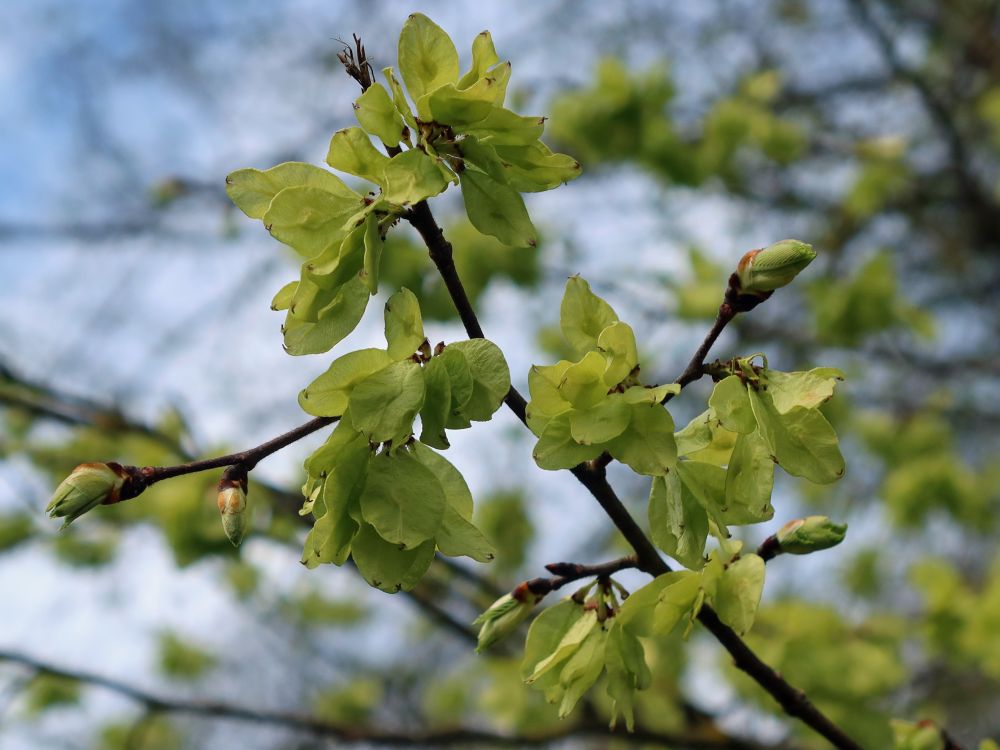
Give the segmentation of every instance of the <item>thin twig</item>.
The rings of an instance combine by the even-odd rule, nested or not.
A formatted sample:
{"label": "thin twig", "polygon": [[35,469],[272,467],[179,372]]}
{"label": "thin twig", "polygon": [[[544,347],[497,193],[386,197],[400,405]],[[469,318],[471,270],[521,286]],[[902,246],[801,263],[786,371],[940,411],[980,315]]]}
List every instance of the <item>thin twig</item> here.
{"label": "thin twig", "polygon": [[[701,609],[699,620],[731,654],[737,667],[748,674],[774,698],[790,716],[797,717],[841,750],[861,750],[860,746],[815,706],[804,693],[791,685],[772,668],[761,660],[733,630],[720,621],[713,609],[706,605]],[[592,464],[581,464],[570,471],[591,493],[636,552],[638,568],[654,576],[669,572],[670,568],[663,560],[652,543],[630,514],[607,481],[603,467]],[[406,217],[425,241],[431,258],[441,275],[470,338],[484,338],[483,331],[452,260],[453,251],[425,201],[414,207]],[[527,427],[524,397],[512,386],[504,402]],[[702,360],[728,321],[720,308],[720,317],[698,352],[704,349]]]}
{"label": "thin twig", "polygon": [[37,673],[58,677],[103,688],[124,696],[153,712],[165,712],[283,727],[289,730],[335,739],[342,743],[382,746],[420,746],[439,747],[476,744],[481,745],[516,747],[548,745],[574,737],[612,737],[637,744],[656,743],[671,747],[680,747],[698,750],[777,750],[777,747],[728,737],[722,739],[666,734],[640,728],[629,734],[623,727],[613,730],[597,722],[574,725],[553,732],[534,734],[503,734],[470,728],[454,728],[412,731],[386,731],[361,727],[354,724],[339,724],[314,716],[293,712],[257,709],[225,702],[168,697],[119,680],[83,670],[71,670],[23,653],[0,650],[0,660],[21,665]]}

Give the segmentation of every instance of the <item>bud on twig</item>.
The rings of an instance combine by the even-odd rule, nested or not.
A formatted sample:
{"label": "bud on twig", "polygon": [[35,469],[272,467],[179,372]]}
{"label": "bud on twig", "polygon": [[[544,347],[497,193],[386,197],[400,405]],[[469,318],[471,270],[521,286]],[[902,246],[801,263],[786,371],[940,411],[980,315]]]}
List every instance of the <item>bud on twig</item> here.
{"label": "bud on twig", "polygon": [[526,584],[522,583],[515,588],[513,592],[505,595],[495,602],[472,623],[481,626],[476,651],[480,653],[513,632],[530,614],[535,606],[543,597],[532,592]]}
{"label": "bud on twig", "polygon": [[835,546],[845,539],[847,525],[833,523],[827,516],[810,516],[803,519],[798,519],[788,522],[777,532],[776,536],[781,552],[791,554],[807,554]]}
{"label": "bud on twig", "polygon": [[227,537],[235,547],[239,547],[249,526],[250,515],[247,509],[247,472],[230,467],[224,474],[218,485],[217,503],[221,515],[222,525]]}
{"label": "bud on twig", "polygon": [[741,294],[764,296],[777,289],[788,284],[817,256],[811,245],[792,239],[786,239],[773,244],[764,249],[752,250],[746,253],[738,264],[737,271]]}
{"label": "bud on twig", "polygon": [[58,486],[45,510],[51,518],[64,517],[63,529],[78,517],[100,504],[112,504],[124,499],[122,490],[130,475],[126,468],[117,463],[86,463],[78,465]]}

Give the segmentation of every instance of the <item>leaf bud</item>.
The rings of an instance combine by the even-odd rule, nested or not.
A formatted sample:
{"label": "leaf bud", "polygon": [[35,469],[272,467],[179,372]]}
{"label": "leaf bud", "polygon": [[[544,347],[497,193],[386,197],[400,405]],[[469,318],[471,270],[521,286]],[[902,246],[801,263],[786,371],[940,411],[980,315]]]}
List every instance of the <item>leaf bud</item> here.
{"label": "leaf bud", "polygon": [[480,653],[513,632],[528,616],[544,595],[534,594],[526,584],[522,583],[511,592],[497,600],[472,623],[480,626],[476,651]]}
{"label": "leaf bud", "polygon": [[807,554],[832,547],[842,542],[846,535],[847,525],[834,523],[827,516],[810,516],[805,518],[793,520],[785,524],[775,535],[782,552],[792,554]]}
{"label": "leaf bud", "polygon": [[817,255],[810,244],[787,238],[763,249],[751,250],[742,257],[737,267],[737,275],[740,285],[740,293],[762,296],[790,283]]}
{"label": "leaf bud", "polygon": [[249,526],[250,515],[247,509],[247,479],[245,474],[241,477],[233,477],[227,471],[218,484],[217,504],[221,515],[222,525],[227,537],[235,547],[239,547]]}
{"label": "leaf bud", "polygon": [[78,517],[100,504],[112,504],[122,500],[122,489],[126,481],[130,476],[128,471],[118,463],[86,463],[78,465],[58,486],[45,510],[51,518],[64,517],[63,529]]}

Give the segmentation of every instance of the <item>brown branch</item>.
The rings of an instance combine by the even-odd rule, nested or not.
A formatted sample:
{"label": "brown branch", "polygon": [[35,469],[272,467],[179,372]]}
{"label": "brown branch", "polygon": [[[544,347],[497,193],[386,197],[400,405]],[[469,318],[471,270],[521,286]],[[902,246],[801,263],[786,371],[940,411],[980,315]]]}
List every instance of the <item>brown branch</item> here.
{"label": "brown branch", "polygon": [[318,430],[339,420],[339,417],[317,417],[306,423],[255,447],[239,452],[208,459],[204,459],[167,467],[143,467],[140,472],[147,486],[166,479],[221,467],[240,466],[247,471],[252,470],[259,461]]}
{"label": "brown branch", "polygon": [[574,563],[552,563],[545,566],[556,577],[548,578],[541,577],[529,580],[524,583],[528,590],[537,596],[544,596],[553,591],[557,590],[570,583],[585,578],[606,578],[622,570],[638,567],[638,562],[635,556],[629,555],[606,563],[595,565],[585,565]]}
{"label": "brown branch", "polygon": [[0,660],[20,665],[36,673],[57,677],[107,689],[144,706],[148,711],[183,714],[218,720],[231,720],[279,727],[316,736],[335,739],[342,743],[405,747],[410,746],[442,747],[475,744],[486,746],[522,747],[547,745],[575,737],[612,737],[637,744],[656,743],[666,746],[699,750],[778,750],[778,747],[729,737],[715,738],[667,734],[639,728],[631,734],[621,728],[613,730],[595,721],[572,726],[552,732],[533,734],[503,734],[471,728],[454,728],[412,731],[388,731],[359,727],[353,724],[340,724],[307,714],[254,708],[220,701],[168,697],[114,678],[82,670],[71,670],[19,652],[0,650]]}
{"label": "brown branch", "polygon": [[[745,672],[770,694],[789,715],[799,719],[842,750],[861,750],[860,746],[810,702],[806,695],[783,679],[775,670],[761,660],[733,630],[721,622],[712,608],[706,605],[702,609],[698,618],[732,656],[736,666]],[[671,571],[652,543],[630,514],[607,481],[603,466],[592,463],[579,465],[570,471],[588,489],[635,551],[639,569],[655,576]],[[485,338],[484,333],[454,265],[452,249],[425,201],[416,205],[406,217],[418,232],[427,246],[430,257],[441,275],[470,338]],[[720,309],[719,317],[689,366],[701,355],[701,362],[724,327],[735,314],[753,306],[732,305],[732,312],[724,312],[734,285],[730,283],[726,301]],[[526,427],[526,400],[512,385],[504,401]],[[698,377],[691,376],[690,382],[700,377],[700,363]],[[687,367],[681,377],[689,374]]]}

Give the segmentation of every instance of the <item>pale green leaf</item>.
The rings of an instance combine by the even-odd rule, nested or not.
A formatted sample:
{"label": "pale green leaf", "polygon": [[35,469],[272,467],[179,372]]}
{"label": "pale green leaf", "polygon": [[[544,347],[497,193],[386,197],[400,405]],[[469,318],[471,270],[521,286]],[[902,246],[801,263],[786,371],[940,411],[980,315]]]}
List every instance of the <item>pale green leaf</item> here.
{"label": "pale green leaf", "polygon": [[816,408],[832,397],[837,382],[844,380],[844,374],[836,368],[816,368],[808,371],[787,373],[768,369],[764,374],[767,384],[767,389],[771,396],[775,407],[780,414],[786,413],[796,406],[807,408]]}
{"label": "pale green leaf", "polygon": [[[316,321],[303,320],[291,314],[287,315],[283,330],[285,351],[293,355],[300,355],[320,353],[328,351],[354,330],[364,313],[369,297],[368,290],[365,283],[356,276],[336,290],[326,290],[324,300],[328,300],[320,309]],[[300,288],[307,283],[303,280],[300,284]]]}
{"label": "pale green leaf", "polygon": [[538,141],[544,129],[544,117],[518,115],[510,110],[499,106],[493,108],[487,117],[465,130],[466,134],[472,135],[493,146],[522,146],[529,145]]}
{"label": "pale green leaf", "polygon": [[380,266],[380,262],[384,244],[379,225],[379,221],[375,213],[370,213],[365,220],[363,239],[364,250],[363,261],[364,277],[367,287],[372,295],[376,294],[378,290]]}
{"label": "pale green leaf", "polygon": [[388,355],[396,361],[413,355],[425,340],[419,303],[415,295],[406,288],[402,288],[390,297],[386,303],[384,311],[385,327],[385,336],[388,343]]}
{"label": "pale green leaf", "polygon": [[618,321],[618,317],[609,304],[592,292],[588,283],[579,276],[572,276],[567,281],[560,309],[560,325],[563,336],[579,356],[597,348],[599,336],[604,329]]}
{"label": "pale green leaf", "polygon": [[708,533],[708,517],[704,508],[681,480],[677,472],[673,471],[662,477],[654,477],[649,498],[648,513],[652,539],[666,553],[690,569],[700,569],[704,563],[704,551]]}
{"label": "pale green leaf", "polygon": [[510,375],[506,361],[500,349],[488,339],[471,339],[450,344],[445,350],[459,351],[467,362],[473,385],[472,392],[461,408],[462,414],[473,421],[489,421],[500,406],[510,390]]}
{"label": "pale green leaf", "polygon": [[361,432],[373,443],[392,441],[395,445],[404,442],[411,433],[413,420],[423,404],[425,388],[422,369],[419,364],[411,360],[403,360],[394,363],[367,378],[355,386],[349,398],[349,402],[354,428]]}
{"label": "pale green leaf", "polygon": [[444,491],[435,473],[404,449],[393,454],[383,453],[371,460],[366,484],[361,497],[361,510],[364,520],[372,525],[386,541],[411,549],[434,537],[441,525],[446,503]]}
{"label": "pale green leaf", "polygon": [[471,223],[481,233],[495,237],[504,244],[513,247],[533,247],[537,245],[538,236],[519,193],[508,186],[475,169],[467,168],[461,173],[460,182],[466,212]]}
{"label": "pale green leaf", "polygon": [[364,523],[352,543],[352,555],[359,572],[370,585],[388,593],[395,593],[412,589],[420,580],[429,567],[434,557],[435,547],[433,540],[429,540],[412,550],[401,549],[398,545],[385,541],[372,526]]}
{"label": "pale green leaf", "polygon": [[561,639],[553,652],[537,663],[532,673],[525,681],[531,684],[551,670],[563,664],[579,649],[595,627],[598,627],[596,610],[584,610],[566,632]]}
{"label": "pale green leaf", "polygon": [[700,574],[689,571],[679,571],[673,575],[668,584],[662,587],[653,614],[652,631],[657,635],[667,635],[685,615],[689,615],[696,608],[702,583],[702,578]]}
{"label": "pale green leaf", "polygon": [[570,413],[570,426],[572,438],[580,445],[603,444],[618,436],[628,427],[632,412],[628,405],[619,394],[611,394],[603,400],[584,410],[575,410]]}
{"label": "pale green leaf", "polygon": [[560,396],[578,409],[587,409],[601,402],[607,397],[609,386],[604,379],[606,364],[605,358],[595,351],[587,353],[582,360],[567,368],[559,384],[558,389]]}
{"label": "pale green leaf", "polygon": [[756,420],[750,405],[747,387],[738,376],[731,375],[716,384],[709,400],[709,405],[718,420],[725,429],[742,434],[750,433],[757,429]]}
{"label": "pale green leaf", "polygon": [[597,342],[598,349],[604,356],[607,362],[604,379],[609,386],[616,386],[628,377],[638,365],[638,354],[634,332],[628,324],[618,321],[610,325],[600,332]]}
{"label": "pale green leaf", "polygon": [[499,57],[495,49],[491,35],[489,31],[484,30],[475,37],[472,44],[472,63],[469,71],[463,74],[458,84],[458,88],[463,89],[475,84],[478,80],[486,75],[488,70],[499,62]]}
{"label": "pale green leaf", "polygon": [[417,127],[417,123],[404,93],[401,85],[395,75],[392,67],[387,67],[383,69],[383,74],[387,81],[392,94],[393,103],[397,111],[402,117],[406,125],[411,129],[415,130]]}
{"label": "pale green leaf", "polygon": [[566,372],[573,363],[563,360],[554,365],[546,366],[533,365],[528,374],[529,393],[531,398],[527,406],[527,416],[528,426],[538,436],[551,418],[572,408],[572,404],[563,397],[559,390],[559,386]]}
{"label": "pale green leaf", "polygon": [[570,428],[570,414],[566,412],[554,417],[545,426],[533,451],[533,457],[540,468],[551,470],[571,468],[583,462],[597,457],[603,451],[601,446],[580,445],[573,440]]}
{"label": "pale green leaf", "polygon": [[765,574],[765,562],[755,554],[747,554],[729,564],[719,579],[714,598],[714,605],[720,620],[729,626],[740,636],[745,635],[752,627],[763,590]]}
{"label": "pale green leaf", "polygon": [[384,350],[370,348],[351,352],[336,359],[325,372],[318,377],[299,394],[299,406],[307,413],[316,416],[336,417],[341,415],[347,407],[350,394],[354,386],[369,376],[391,364],[393,360]]}
{"label": "pale green leaf", "polygon": [[359,124],[369,133],[379,138],[386,146],[395,147],[400,143],[405,126],[401,116],[385,88],[377,82],[371,85],[355,102],[354,108]]}
{"label": "pale green leaf", "polygon": [[[403,27],[398,44],[398,62],[401,76],[413,100],[419,103],[424,96],[447,84],[457,82],[459,74],[459,60],[455,45],[445,32],[425,15],[415,13],[410,15]],[[418,103],[418,115],[424,119],[429,119],[429,112],[421,111]]]}
{"label": "pale green leaf", "polygon": [[364,207],[363,201],[345,198],[320,188],[312,187],[288,187],[275,195],[263,217],[263,222],[272,236],[291,247],[304,258],[313,258],[328,248],[337,248],[351,229],[347,225],[355,214]]}
{"label": "pale green leaf", "polygon": [[333,168],[382,185],[382,172],[389,160],[387,156],[375,148],[366,132],[357,126],[338,130],[332,137],[326,159],[327,164]]}
{"label": "pale green leaf", "polygon": [[794,476],[800,476],[819,484],[828,484],[840,479],[845,471],[844,459],[840,451],[836,433],[820,411],[799,406],[794,407],[784,414],[778,413],[768,391],[750,391],[751,402],[762,434],[775,460],[785,471]]}
{"label": "pale green leaf", "polygon": [[712,432],[709,424],[710,418],[710,409],[694,418],[681,430],[675,433],[675,440],[679,456],[687,456],[708,447],[712,441]]}
{"label": "pale green leaf", "polygon": [[448,179],[439,167],[436,159],[419,149],[410,149],[393,157],[384,163],[379,182],[384,186],[383,197],[388,202],[401,205],[411,205],[439,194],[447,188],[449,183]]}
{"label": "pale green leaf", "polygon": [[771,498],[773,485],[774,465],[767,443],[759,431],[738,436],[727,471],[723,515],[727,523],[739,525],[757,523],[770,520],[774,514]]}
{"label": "pale green leaf", "polygon": [[649,406],[662,403],[665,398],[669,395],[675,395],[679,393],[681,389],[680,384],[674,383],[655,386],[631,386],[624,391],[623,396],[626,403],[633,404],[643,404]]}
{"label": "pale green leaf", "polygon": [[554,653],[562,640],[583,614],[583,608],[569,599],[564,599],[558,603],[542,611],[531,623],[526,640],[520,672],[523,679],[527,680],[535,671],[537,664]]}
{"label": "pale green leaf", "polygon": [[448,371],[442,357],[433,357],[424,367],[425,397],[420,413],[422,427],[419,442],[444,450],[450,446],[445,429],[448,423],[451,406],[451,383]]}
{"label": "pale green leaf", "polygon": [[536,192],[550,190],[579,176],[582,170],[580,163],[571,157],[564,154],[554,153],[539,140],[525,145],[495,145],[496,153],[503,165],[507,183],[513,188],[521,192]]}
{"label": "pale green leaf", "polygon": [[558,710],[559,717],[564,718],[569,715],[579,700],[599,678],[604,668],[604,656],[607,632],[598,626],[588,637],[576,652],[570,657],[560,673],[559,681],[565,691]]}
{"label": "pale green leaf", "polygon": [[658,476],[665,474],[677,463],[677,452],[674,437],[674,424],[671,416],[665,408],[659,405],[634,404],[629,407],[632,415],[629,426],[625,431],[606,446],[611,455],[640,474]]}
{"label": "pale green leaf", "polygon": [[726,524],[723,509],[725,505],[725,492],[726,470],[712,464],[691,460],[677,462],[676,472],[685,487],[707,512],[725,534]]}
{"label": "pale green leaf", "polygon": [[286,310],[290,307],[292,299],[296,293],[299,283],[298,281],[292,281],[283,286],[274,296],[271,303],[271,309],[275,311]]}
{"label": "pale green leaf", "polygon": [[276,194],[288,187],[311,187],[324,190],[346,204],[361,206],[362,196],[349,188],[337,177],[328,171],[307,163],[297,162],[287,162],[263,171],[255,169],[240,169],[226,177],[226,192],[237,207],[251,218],[262,219]]}

